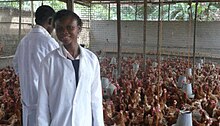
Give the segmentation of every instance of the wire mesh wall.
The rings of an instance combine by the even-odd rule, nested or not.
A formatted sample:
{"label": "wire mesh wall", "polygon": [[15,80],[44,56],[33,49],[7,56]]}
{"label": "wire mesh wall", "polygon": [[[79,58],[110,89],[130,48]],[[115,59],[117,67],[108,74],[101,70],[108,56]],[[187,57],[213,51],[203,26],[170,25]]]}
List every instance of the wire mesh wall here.
{"label": "wire mesh wall", "polygon": [[[0,1],[0,55],[1,57],[0,68],[4,67],[8,65],[11,66],[12,64],[12,59],[15,52],[18,44],[21,38],[22,40],[23,36],[27,34],[35,23],[34,20],[34,13],[39,6],[43,4],[52,6],[55,10],[58,10],[66,8],[66,4],[62,2],[57,2],[53,1],[36,1],[30,2],[32,1],[26,1],[22,2],[21,7],[21,22],[19,23],[19,17],[20,13],[19,6],[19,2],[17,1]],[[19,24],[21,25],[21,31],[19,34]],[[19,36],[20,33],[20,38]]]}
{"label": "wire mesh wall", "polygon": [[[189,18],[190,13],[195,14],[195,3],[190,4],[188,3],[175,3],[177,4],[171,3],[161,3],[161,17],[163,20],[180,21],[188,21],[190,17]],[[117,20],[117,12],[116,3],[102,3],[98,4],[91,4],[91,20]],[[198,6],[199,11],[198,12],[198,21],[220,21],[219,14],[220,16],[220,12],[219,8],[220,6],[219,2],[205,2],[203,3],[199,3]],[[143,3],[122,3],[121,6],[121,20],[143,20],[144,16],[143,15],[144,7]],[[158,4],[154,4],[148,3],[147,6],[147,19],[150,21],[156,21],[158,18]],[[192,10],[192,12],[190,12],[190,7]]]}
{"label": "wire mesh wall", "polygon": [[[157,54],[157,43],[158,35],[161,34],[160,37],[161,45],[160,50],[162,54],[170,55],[183,56],[193,56],[193,36],[195,12],[195,4],[182,3],[174,4],[161,3],[160,12],[160,26],[161,24],[160,31],[158,34],[158,22],[159,6],[158,4],[147,4],[147,32],[146,34],[147,42],[146,46],[148,54]],[[102,50],[108,52],[117,52],[118,45],[117,42],[117,16],[116,12],[117,8],[115,3],[106,3],[102,4],[91,4],[91,20],[90,41],[90,45],[91,49],[95,51]],[[197,20],[198,21],[196,35],[196,56],[200,56],[203,57],[207,56],[212,57],[218,57],[219,52],[216,49],[220,47],[218,43],[219,37],[215,35],[220,32],[214,27],[219,27],[219,19],[214,16],[216,18],[213,18],[212,13],[219,13],[218,9],[219,3],[211,3],[199,3],[198,6],[199,10]],[[131,3],[129,4],[121,4],[121,37],[122,53],[143,53],[143,33],[144,7],[143,3]],[[205,12],[211,12],[209,14]],[[209,22],[214,21],[216,22]]]}

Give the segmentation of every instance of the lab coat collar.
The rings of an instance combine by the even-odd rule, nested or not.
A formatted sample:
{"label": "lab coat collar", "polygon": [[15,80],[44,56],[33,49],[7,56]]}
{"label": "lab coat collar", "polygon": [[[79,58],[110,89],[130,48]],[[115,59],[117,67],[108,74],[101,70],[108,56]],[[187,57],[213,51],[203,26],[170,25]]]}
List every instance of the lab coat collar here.
{"label": "lab coat collar", "polygon": [[80,54],[75,58],[69,53],[63,45],[61,45],[63,55],[67,58],[72,59],[70,60],[75,60],[80,59]]}
{"label": "lab coat collar", "polygon": [[35,25],[33,29],[33,32],[41,32],[45,35],[51,37],[51,36],[47,30],[43,27],[39,25]]}
{"label": "lab coat collar", "polygon": [[[62,44],[58,50],[59,55],[66,59],[67,57],[71,59],[69,56],[69,55],[73,58],[70,54],[67,53],[69,53],[65,48]],[[78,44],[80,51],[80,55],[75,59],[79,59],[80,57],[80,59],[84,57],[85,53],[84,50],[85,52],[84,48],[79,45]],[[66,51],[65,52],[65,50],[66,50]]]}

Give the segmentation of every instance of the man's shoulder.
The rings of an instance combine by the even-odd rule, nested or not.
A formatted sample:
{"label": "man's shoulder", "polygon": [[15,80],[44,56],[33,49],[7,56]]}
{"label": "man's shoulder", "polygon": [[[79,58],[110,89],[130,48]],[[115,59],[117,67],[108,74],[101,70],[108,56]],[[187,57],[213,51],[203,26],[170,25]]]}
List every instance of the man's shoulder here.
{"label": "man's shoulder", "polygon": [[83,52],[84,50],[85,55],[92,58],[96,58],[97,57],[93,52],[88,49],[82,48]]}
{"label": "man's shoulder", "polygon": [[58,48],[50,52],[46,55],[42,61],[43,62],[47,62],[56,58],[59,57],[58,50],[60,49]]}
{"label": "man's shoulder", "polygon": [[97,57],[93,52],[88,49],[83,48],[84,54],[85,55],[87,59],[90,59],[88,60],[94,63],[98,63],[99,62]]}
{"label": "man's shoulder", "polygon": [[33,34],[29,36],[26,37],[29,38],[29,39],[34,41],[36,43],[40,43],[38,44],[43,45],[47,47],[46,45],[50,46],[59,47],[59,45],[57,41],[51,36],[49,36],[39,32],[40,33]]}
{"label": "man's shoulder", "polygon": [[41,63],[41,67],[49,67],[47,68],[54,66],[52,64],[59,62],[59,58],[58,60],[59,56],[58,51],[57,50],[59,49],[56,49],[54,50],[49,53],[42,59]]}
{"label": "man's shoulder", "polygon": [[46,35],[40,32],[33,32],[33,30],[32,30],[24,36],[21,41],[24,40],[50,40],[52,37]]}

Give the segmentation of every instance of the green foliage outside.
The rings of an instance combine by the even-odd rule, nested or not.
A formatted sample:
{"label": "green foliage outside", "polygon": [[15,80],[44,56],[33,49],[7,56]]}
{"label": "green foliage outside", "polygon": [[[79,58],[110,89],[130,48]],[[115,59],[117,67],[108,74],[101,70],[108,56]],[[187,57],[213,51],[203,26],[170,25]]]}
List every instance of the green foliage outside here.
{"label": "green foliage outside", "polygon": [[[185,3],[178,3],[176,4],[161,4],[161,19],[164,20],[187,21],[191,19],[191,18],[194,19],[195,15],[195,3],[192,3],[191,8],[189,4]],[[207,3],[200,3],[198,4],[198,8],[197,19],[200,21],[220,21],[220,2],[211,2]],[[93,15],[92,15],[94,20],[106,20],[110,17],[109,21],[110,20],[116,20],[117,18],[117,14],[116,16],[117,11],[116,6],[115,4],[111,4],[109,10],[109,5],[105,4],[100,5],[94,4],[96,5],[92,5]],[[121,19],[124,20],[143,20],[144,15],[144,6],[139,4],[139,5],[130,4],[128,5],[123,5],[122,3],[121,8]],[[147,9],[147,19],[150,20],[155,21],[153,20],[158,20],[159,6],[155,4],[148,4]],[[110,9],[110,16],[108,16],[109,12]]]}
{"label": "green foliage outside", "polygon": [[[36,10],[39,6],[43,4],[44,5],[49,5],[51,6],[57,11],[61,9],[65,9],[66,7],[66,3],[56,0],[49,0],[47,1],[33,1],[34,12],[35,10],[36,12]],[[19,9],[19,3],[17,1],[11,2],[4,1],[6,2],[1,1],[0,3],[0,7],[7,7],[12,8]],[[31,1],[26,1],[22,2],[22,10],[29,11],[31,11]]]}
{"label": "green foliage outside", "polygon": [[[76,4],[75,4],[74,9],[75,11],[80,13],[81,15],[80,16],[88,17],[88,19],[90,18],[89,14],[91,14],[91,20],[116,20],[117,18],[117,9],[116,4],[92,4],[91,7],[92,8]],[[187,21],[191,19],[191,18],[194,19],[195,15],[195,4],[194,2],[191,6],[187,3],[180,3],[176,4],[161,4],[161,18],[162,20],[177,21]],[[197,18],[200,21],[220,21],[220,2],[211,2],[207,3],[199,3],[198,7],[198,11]],[[144,8],[142,4],[137,4],[139,5],[133,4],[121,4],[121,19],[124,20],[143,20],[144,15]],[[147,7],[147,19],[151,21],[155,21],[158,20],[158,8],[158,4],[148,4]],[[66,7],[66,3],[61,2],[57,0],[49,0],[47,1],[43,1],[44,6],[45,5],[51,5],[56,11],[61,9],[65,9]],[[9,7],[18,9],[19,5],[17,1],[13,2],[5,2],[1,1],[0,3],[0,7]],[[29,1],[24,1],[22,4],[22,10],[25,10],[30,11],[31,9],[31,2]],[[42,1],[34,1],[34,10],[35,12],[36,8],[42,4]],[[82,13],[86,11],[87,13]]]}

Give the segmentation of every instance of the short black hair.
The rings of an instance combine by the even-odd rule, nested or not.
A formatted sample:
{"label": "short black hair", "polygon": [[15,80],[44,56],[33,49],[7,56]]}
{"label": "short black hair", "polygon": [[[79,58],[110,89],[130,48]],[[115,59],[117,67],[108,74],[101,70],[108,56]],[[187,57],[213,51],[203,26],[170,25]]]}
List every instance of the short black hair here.
{"label": "short black hair", "polygon": [[53,21],[54,21],[54,23],[58,20],[68,18],[66,17],[71,17],[75,20],[77,21],[77,25],[81,27],[82,27],[83,24],[82,21],[78,15],[72,11],[64,9],[59,11],[55,14]]}
{"label": "short black hair", "polygon": [[48,19],[48,18],[52,18],[54,16],[55,12],[53,8],[47,5],[43,5],[39,7],[38,7],[36,11],[35,16],[36,19],[35,20],[36,24],[41,25],[45,23]]}

